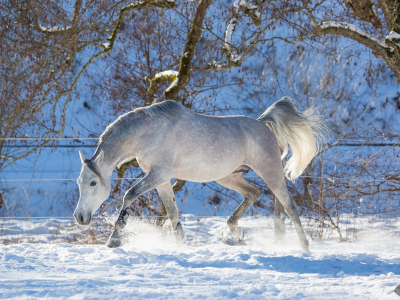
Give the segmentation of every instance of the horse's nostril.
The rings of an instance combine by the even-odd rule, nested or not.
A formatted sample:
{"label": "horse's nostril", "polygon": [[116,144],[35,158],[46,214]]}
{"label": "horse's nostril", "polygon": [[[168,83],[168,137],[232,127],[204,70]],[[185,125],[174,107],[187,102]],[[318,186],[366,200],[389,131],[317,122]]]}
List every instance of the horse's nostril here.
{"label": "horse's nostril", "polygon": [[79,216],[80,223],[83,223],[83,216],[81,213]]}

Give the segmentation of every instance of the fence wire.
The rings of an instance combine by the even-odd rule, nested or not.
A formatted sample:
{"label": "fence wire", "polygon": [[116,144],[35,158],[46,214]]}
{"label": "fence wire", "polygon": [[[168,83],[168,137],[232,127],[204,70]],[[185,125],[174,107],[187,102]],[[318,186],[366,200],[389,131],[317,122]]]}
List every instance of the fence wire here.
{"label": "fence wire", "polygon": [[[390,178],[387,179],[383,178],[370,179],[366,178],[348,177],[338,177],[316,176],[299,176],[299,178],[307,178],[322,179],[330,181],[339,180],[345,180],[358,181],[369,182],[384,181],[382,182],[388,181],[399,182],[400,184],[400,179],[396,179]],[[34,178],[30,179],[0,179],[0,181],[6,182],[21,181],[75,181],[79,178],[65,178],[61,179],[45,178]],[[133,180],[142,179],[143,177],[132,178],[128,177],[125,177],[121,178],[110,178],[110,180]],[[243,176],[243,178],[261,178],[258,176]]]}
{"label": "fence wire", "polygon": [[[371,140],[355,139],[337,139],[323,145],[330,146],[375,146],[379,147],[396,146],[400,146],[400,141]],[[310,178],[327,180],[332,182],[335,180],[340,180],[361,181],[365,182],[386,181],[400,182],[400,180],[391,178],[387,179],[383,178],[372,179],[366,178],[354,178],[319,176],[300,176],[300,178]],[[0,140],[19,141],[58,140],[71,140],[79,143],[82,140],[99,140],[99,138],[81,138],[77,137],[51,138],[27,137],[17,137],[15,138],[0,138]],[[61,178],[63,179],[55,178],[32,178],[30,179],[0,179],[0,182],[34,181],[76,181],[78,178]],[[96,145],[45,145],[39,147],[44,148],[84,148],[88,147],[89,148],[96,147]],[[33,145],[3,145],[4,147],[15,148],[36,147]],[[109,178],[112,180],[136,180],[142,178],[131,178],[126,177],[122,178]],[[260,176],[242,176],[245,178],[255,178]]]}

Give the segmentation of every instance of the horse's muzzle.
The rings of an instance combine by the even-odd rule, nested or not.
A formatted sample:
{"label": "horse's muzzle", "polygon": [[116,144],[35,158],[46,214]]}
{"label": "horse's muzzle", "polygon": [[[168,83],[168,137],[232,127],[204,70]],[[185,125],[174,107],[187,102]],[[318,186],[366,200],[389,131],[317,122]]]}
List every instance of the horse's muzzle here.
{"label": "horse's muzzle", "polygon": [[86,219],[87,219],[85,222],[85,219],[82,213],[78,214],[79,215],[74,214],[74,216],[76,220],[79,225],[88,225],[90,223],[91,219],[91,214],[88,215]]}

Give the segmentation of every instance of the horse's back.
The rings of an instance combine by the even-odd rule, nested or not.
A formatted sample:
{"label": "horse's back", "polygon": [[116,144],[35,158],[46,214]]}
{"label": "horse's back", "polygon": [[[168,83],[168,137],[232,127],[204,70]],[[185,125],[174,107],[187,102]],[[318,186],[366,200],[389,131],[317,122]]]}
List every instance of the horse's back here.
{"label": "horse's back", "polygon": [[197,137],[198,142],[194,142],[194,144],[207,142],[206,143],[210,146],[216,145],[221,146],[225,145],[230,146],[234,144],[243,148],[249,146],[254,147],[256,143],[263,143],[266,141],[275,140],[275,136],[272,132],[269,127],[260,121],[253,118],[241,115],[233,116],[208,116],[190,112],[187,116],[187,118],[182,119],[184,126],[182,126],[188,135]]}
{"label": "horse's back", "polygon": [[247,164],[252,155],[253,149],[259,147],[256,145],[265,143],[266,139],[273,134],[267,126],[259,121],[245,116],[230,116],[220,117],[206,116],[190,112],[181,115],[179,120],[175,124],[174,128],[171,133],[171,140],[175,141],[174,146],[176,152],[174,166],[174,177],[194,181],[213,181],[226,176],[236,170],[240,165]]}

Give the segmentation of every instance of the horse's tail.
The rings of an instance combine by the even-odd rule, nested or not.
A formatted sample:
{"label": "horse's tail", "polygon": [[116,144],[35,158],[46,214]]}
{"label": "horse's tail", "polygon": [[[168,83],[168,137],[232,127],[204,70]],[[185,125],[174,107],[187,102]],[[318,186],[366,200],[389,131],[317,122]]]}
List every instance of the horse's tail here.
{"label": "horse's tail", "polygon": [[305,169],[309,163],[314,157],[319,150],[321,142],[325,140],[324,135],[327,131],[327,127],[321,118],[316,112],[315,108],[308,108],[304,113],[300,113],[294,105],[291,99],[287,97],[284,97],[276,102],[263,113],[258,119],[269,126],[276,137],[279,145],[282,150],[282,160],[286,155],[290,149],[291,155],[284,166],[285,175],[289,180],[294,181]]}

